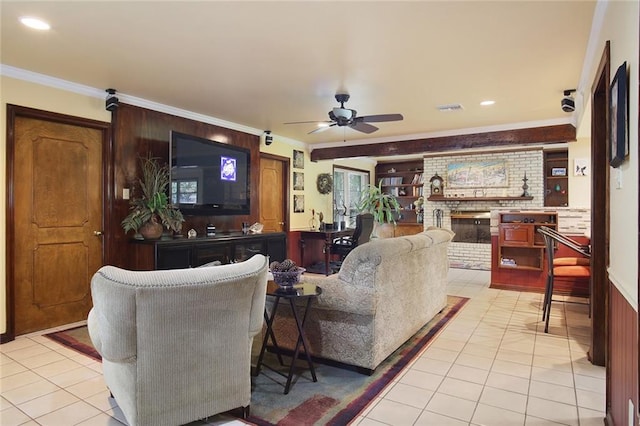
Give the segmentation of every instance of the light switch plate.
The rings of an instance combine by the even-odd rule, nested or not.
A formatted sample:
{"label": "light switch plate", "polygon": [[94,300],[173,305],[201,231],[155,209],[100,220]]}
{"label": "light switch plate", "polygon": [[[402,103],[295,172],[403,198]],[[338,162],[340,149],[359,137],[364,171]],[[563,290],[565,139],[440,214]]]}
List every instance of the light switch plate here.
{"label": "light switch plate", "polygon": [[128,200],[130,197],[130,192],[129,188],[123,188],[123,198],[124,200]]}
{"label": "light switch plate", "polygon": [[615,177],[616,185],[616,189],[621,189],[623,185],[622,170],[619,168],[616,169],[616,179]]}

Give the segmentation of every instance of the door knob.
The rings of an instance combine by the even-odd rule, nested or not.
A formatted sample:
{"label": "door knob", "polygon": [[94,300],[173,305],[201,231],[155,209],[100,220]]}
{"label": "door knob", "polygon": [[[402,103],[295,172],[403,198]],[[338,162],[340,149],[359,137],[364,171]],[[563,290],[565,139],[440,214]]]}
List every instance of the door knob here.
{"label": "door knob", "polygon": [[94,236],[102,236],[103,234],[103,232],[101,231],[93,231]]}
{"label": "door knob", "polygon": [[278,224],[282,226],[286,225],[285,224],[284,222],[279,222]]}

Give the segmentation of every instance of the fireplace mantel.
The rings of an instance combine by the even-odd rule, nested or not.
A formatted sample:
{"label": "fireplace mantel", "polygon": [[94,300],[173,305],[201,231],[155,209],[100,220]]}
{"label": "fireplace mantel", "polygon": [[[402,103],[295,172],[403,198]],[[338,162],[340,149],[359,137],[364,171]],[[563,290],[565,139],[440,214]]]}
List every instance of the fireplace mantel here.
{"label": "fireplace mantel", "polygon": [[449,197],[432,195],[427,198],[428,201],[450,202],[473,201],[528,201],[533,200],[534,196],[498,196],[476,197]]}

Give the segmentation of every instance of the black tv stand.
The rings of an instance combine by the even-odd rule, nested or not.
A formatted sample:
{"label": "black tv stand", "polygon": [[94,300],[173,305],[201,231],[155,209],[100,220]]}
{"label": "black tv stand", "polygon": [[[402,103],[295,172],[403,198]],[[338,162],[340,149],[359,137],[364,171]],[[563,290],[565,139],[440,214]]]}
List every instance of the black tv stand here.
{"label": "black tv stand", "polygon": [[271,261],[283,261],[287,256],[287,244],[286,233],[243,234],[242,232],[230,232],[226,233],[218,233],[213,237],[181,238],[162,240],[131,240],[136,246],[133,270],[147,270],[174,269],[196,267],[210,262],[219,261],[224,264],[246,260],[254,255],[259,253],[269,256]]}

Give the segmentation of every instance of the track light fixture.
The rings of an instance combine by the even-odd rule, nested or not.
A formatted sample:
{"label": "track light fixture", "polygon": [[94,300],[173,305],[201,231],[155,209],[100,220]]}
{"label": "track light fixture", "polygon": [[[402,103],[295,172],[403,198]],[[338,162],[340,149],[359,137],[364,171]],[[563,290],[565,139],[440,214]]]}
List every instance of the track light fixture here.
{"label": "track light fixture", "polygon": [[118,108],[119,104],[119,100],[118,99],[115,95],[116,95],[116,90],[111,88],[107,89],[106,88],[107,95],[105,103],[105,107],[107,111],[113,112],[114,111]]}
{"label": "track light fixture", "polygon": [[265,135],[265,143],[267,146],[272,144],[271,143],[273,142],[273,137],[271,136],[271,132],[270,130],[266,130],[264,131]]}
{"label": "track light fixture", "polygon": [[572,95],[572,93],[576,92],[576,89],[566,89],[568,90],[564,90],[564,96],[561,101],[561,107],[564,112],[573,112],[575,109],[575,103],[574,98]]}

